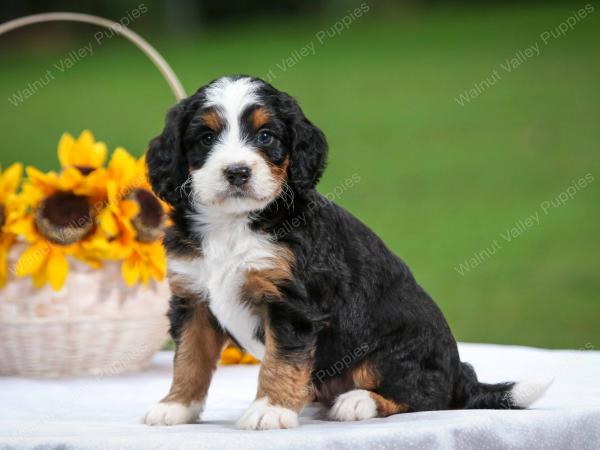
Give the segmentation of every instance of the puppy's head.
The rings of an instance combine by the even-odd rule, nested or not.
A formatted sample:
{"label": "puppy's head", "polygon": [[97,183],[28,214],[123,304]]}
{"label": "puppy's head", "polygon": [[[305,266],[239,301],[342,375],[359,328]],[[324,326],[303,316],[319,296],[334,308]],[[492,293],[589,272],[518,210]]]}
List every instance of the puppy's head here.
{"label": "puppy's head", "polygon": [[298,193],[314,188],[324,169],[327,151],[327,144],[323,133],[307,119],[294,99],[261,80],[245,76],[219,78],[205,86],[170,110],[163,133],[151,142],[147,157],[150,180],[156,193],[175,208],[180,206],[213,208],[232,213],[244,213],[263,209],[290,188]]}

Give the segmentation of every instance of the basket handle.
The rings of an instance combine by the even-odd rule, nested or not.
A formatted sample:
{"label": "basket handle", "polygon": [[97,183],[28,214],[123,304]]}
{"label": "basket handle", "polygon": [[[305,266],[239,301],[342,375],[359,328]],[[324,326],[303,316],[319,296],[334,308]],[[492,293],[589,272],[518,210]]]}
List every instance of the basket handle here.
{"label": "basket handle", "polygon": [[187,96],[181,83],[170,66],[165,60],[148,42],[135,32],[119,23],[97,16],[86,14],[67,12],[56,12],[54,13],[44,13],[26,16],[19,18],[0,24],[0,35],[15,29],[26,26],[39,23],[55,21],[70,21],[88,23],[111,29],[124,36],[146,54],[146,55],[154,64],[159,70],[169,85],[178,102]]}

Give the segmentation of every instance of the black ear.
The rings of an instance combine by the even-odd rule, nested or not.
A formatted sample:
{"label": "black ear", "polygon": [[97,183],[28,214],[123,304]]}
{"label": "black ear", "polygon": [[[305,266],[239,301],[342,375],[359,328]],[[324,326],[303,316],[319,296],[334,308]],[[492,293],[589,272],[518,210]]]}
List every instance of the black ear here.
{"label": "black ear", "polygon": [[287,94],[283,94],[285,109],[287,113],[288,123],[291,139],[291,152],[288,173],[288,182],[296,191],[300,192],[315,188],[325,168],[327,158],[328,146],[325,136],[322,131],[311,123],[304,115],[297,102]]}
{"label": "black ear", "polygon": [[191,102],[189,98],[180,102],[168,112],[162,134],[153,139],[150,143],[146,159],[150,182],[155,193],[161,198],[175,208],[186,201],[188,197],[184,184],[190,173],[182,144],[183,134],[189,122]]}

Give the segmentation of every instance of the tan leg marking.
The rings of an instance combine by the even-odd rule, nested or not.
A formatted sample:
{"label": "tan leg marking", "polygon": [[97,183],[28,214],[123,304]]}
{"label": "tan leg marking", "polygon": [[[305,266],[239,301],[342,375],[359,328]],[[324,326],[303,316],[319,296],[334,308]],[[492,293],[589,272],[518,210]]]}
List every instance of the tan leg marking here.
{"label": "tan leg marking", "polygon": [[169,393],[161,402],[177,402],[185,405],[204,400],[207,393],[213,373],[216,368],[222,350],[227,340],[227,336],[220,330],[216,329],[211,322],[207,303],[201,303],[196,306],[194,314],[185,325],[176,348],[174,366],[174,374],[171,388]]}
{"label": "tan leg marking", "polygon": [[391,400],[385,398],[378,394],[374,392],[370,392],[370,396],[375,402],[377,407],[378,417],[385,417],[396,414],[408,411],[409,407],[406,403],[397,403]]}
{"label": "tan leg marking", "polygon": [[359,389],[372,390],[376,388],[378,384],[377,376],[375,370],[369,362],[366,362],[353,369],[352,373],[352,377],[355,387]]}
{"label": "tan leg marking", "polygon": [[370,392],[370,396],[374,401],[377,407],[377,412],[379,417],[385,417],[402,412],[406,412],[409,408],[407,404],[403,403],[397,403],[382,396],[373,391],[377,388],[379,382],[378,377],[375,369],[368,361],[353,369],[353,380],[356,388],[364,389]]}
{"label": "tan leg marking", "polygon": [[270,404],[281,406],[299,412],[313,397],[313,391],[311,385],[312,355],[307,355],[306,359],[295,361],[285,361],[278,355],[278,351],[272,335],[267,328],[265,336],[266,342],[266,352],[259,373],[259,385],[256,399],[267,397]]}

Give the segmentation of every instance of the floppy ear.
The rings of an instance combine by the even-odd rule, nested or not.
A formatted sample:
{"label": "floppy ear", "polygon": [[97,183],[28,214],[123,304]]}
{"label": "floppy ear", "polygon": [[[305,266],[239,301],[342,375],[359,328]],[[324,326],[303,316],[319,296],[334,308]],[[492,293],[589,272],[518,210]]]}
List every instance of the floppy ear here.
{"label": "floppy ear", "polygon": [[325,168],[327,157],[328,147],[325,136],[322,131],[311,123],[304,115],[298,104],[293,98],[284,93],[285,98],[284,103],[288,114],[291,139],[291,149],[290,162],[288,172],[288,182],[296,191],[300,192],[315,188]]}
{"label": "floppy ear", "polygon": [[190,102],[189,98],[180,102],[168,112],[162,134],[153,139],[150,143],[146,159],[150,182],[155,193],[166,202],[175,207],[187,201],[187,195],[182,187],[189,175],[187,162],[182,145],[182,136],[189,120]]}

